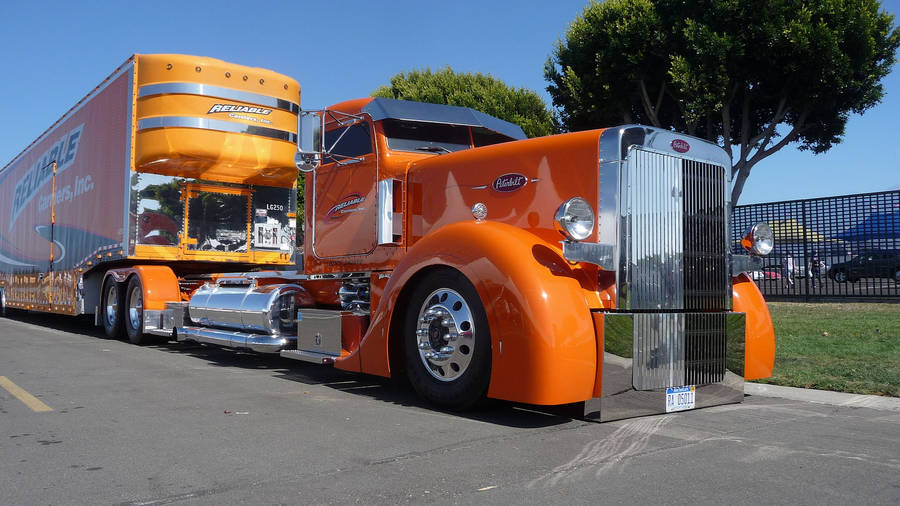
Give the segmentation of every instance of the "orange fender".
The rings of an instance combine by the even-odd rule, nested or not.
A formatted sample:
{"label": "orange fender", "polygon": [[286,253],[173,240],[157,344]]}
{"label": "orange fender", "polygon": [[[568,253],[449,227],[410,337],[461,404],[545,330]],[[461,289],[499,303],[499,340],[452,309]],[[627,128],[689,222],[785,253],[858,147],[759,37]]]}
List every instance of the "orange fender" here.
{"label": "orange fender", "polygon": [[389,335],[394,309],[406,310],[396,305],[403,290],[416,275],[433,266],[449,266],[462,272],[474,285],[486,310],[492,341],[492,375],[488,392],[489,397],[527,403],[551,405],[582,401],[591,397],[597,369],[597,347],[592,317],[582,287],[589,285],[582,272],[571,267],[562,256],[559,248],[520,228],[496,222],[457,222],[440,228],[416,242],[393,272],[373,313],[372,323],[357,352],[335,362],[338,367],[386,376],[390,376]]}
{"label": "orange fender", "polygon": [[167,266],[147,265],[140,265],[126,268],[109,269],[106,275],[111,276],[119,282],[126,282],[131,275],[138,275],[141,281],[143,293],[143,307],[147,310],[166,310],[166,302],[179,302],[181,298],[178,280],[171,269]]}
{"label": "orange fender", "polygon": [[744,376],[746,380],[766,378],[772,375],[775,353],[775,335],[770,313],[761,293],[755,283],[744,273],[733,279],[733,301],[734,311],[746,313],[745,361]]}

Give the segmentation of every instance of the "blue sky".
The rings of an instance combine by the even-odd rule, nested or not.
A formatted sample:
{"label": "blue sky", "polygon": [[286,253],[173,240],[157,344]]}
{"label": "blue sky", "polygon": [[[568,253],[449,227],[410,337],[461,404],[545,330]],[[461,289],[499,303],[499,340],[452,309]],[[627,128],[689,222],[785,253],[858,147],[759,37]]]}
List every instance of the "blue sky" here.
{"label": "blue sky", "polygon": [[[442,2],[418,1],[365,2],[357,1],[178,1],[141,2],[16,2],[5,2],[0,40],[1,95],[0,168],[133,53],[183,53],[214,57],[236,63],[272,69],[298,79],[303,89],[302,105],[311,109],[344,100],[366,96],[398,72],[429,67],[435,69],[450,65],[454,70],[488,73],[510,85],[536,90],[549,103],[541,68],[554,44],[587,2],[583,0],[496,0]],[[849,121],[844,142],[823,155],[816,156],[788,147],[757,165],[749,177],[740,204],[900,189],[900,141],[897,136],[900,107],[900,70],[896,70],[884,82],[887,94],[881,105]],[[900,15],[900,0],[885,0],[884,9]]]}

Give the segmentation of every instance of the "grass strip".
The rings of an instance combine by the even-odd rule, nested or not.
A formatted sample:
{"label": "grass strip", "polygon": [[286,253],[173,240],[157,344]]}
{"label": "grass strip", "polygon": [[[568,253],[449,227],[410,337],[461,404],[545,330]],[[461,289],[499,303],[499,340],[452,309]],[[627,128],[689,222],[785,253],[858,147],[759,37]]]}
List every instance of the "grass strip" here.
{"label": "grass strip", "polygon": [[776,335],[776,355],[773,377],[758,382],[770,384],[862,394],[870,394],[900,397],[900,304],[884,303],[803,303],[772,302],[768,304],[773,321]]}

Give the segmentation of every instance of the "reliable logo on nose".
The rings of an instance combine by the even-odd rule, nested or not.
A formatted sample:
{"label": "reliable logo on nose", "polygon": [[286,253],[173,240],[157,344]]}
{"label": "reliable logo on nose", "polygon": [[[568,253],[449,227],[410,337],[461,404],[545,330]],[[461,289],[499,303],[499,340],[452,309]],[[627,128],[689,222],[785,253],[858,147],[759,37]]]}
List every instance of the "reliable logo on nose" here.
{"label": "reliable logo on nose", "polygon": [[272,111],[271,109],[249,106],[226,104],[214,104],[206,114],[233,112],[240,113],[246,113],[264,115],[269,115]]}

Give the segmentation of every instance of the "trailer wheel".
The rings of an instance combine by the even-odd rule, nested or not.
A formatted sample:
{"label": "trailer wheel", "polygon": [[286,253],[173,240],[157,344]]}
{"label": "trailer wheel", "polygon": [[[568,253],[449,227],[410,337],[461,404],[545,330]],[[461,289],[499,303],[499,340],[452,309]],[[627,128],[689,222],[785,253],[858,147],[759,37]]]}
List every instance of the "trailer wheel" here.
{"label": "trailer wheel", "polygon": [[444,269],[428,273],[413,290],[405,317],[404,342],[407,374],[413,387],[421,397],[432,403],[452,409],[462,410],[470,408],[485,397],[490,380],[491,368],[491,337],[483,304],[473,285],[457,270]]}
{"label": "trailer wheel", "polygon": [[124,306],[125,311],[123,316],[125,331],[130,342],[137,345],[145,344],[149,341],[143,331],[143,293],[142,284],[139,276],[133,275],[128,282]]}
{"label": "trailer wheel", "polygon": [[122,316],[123,310],[123,301],[119,284],[111,276],[106,279],[101,293],[100,316],[104,329],[106,335],[111,338],[117,339],[121,337],[123,330]]}

